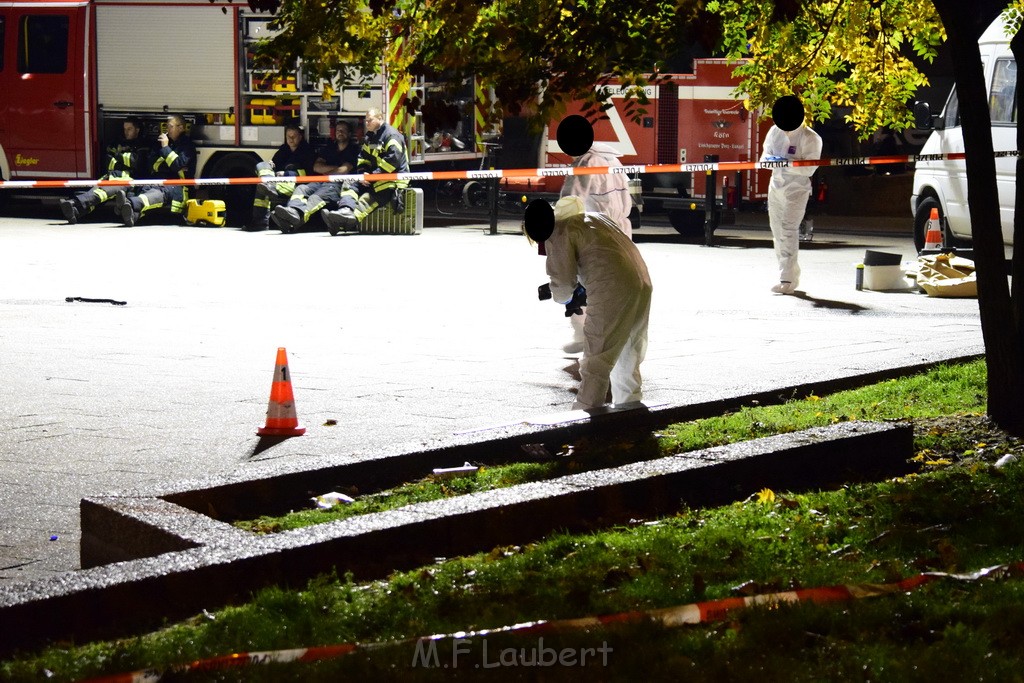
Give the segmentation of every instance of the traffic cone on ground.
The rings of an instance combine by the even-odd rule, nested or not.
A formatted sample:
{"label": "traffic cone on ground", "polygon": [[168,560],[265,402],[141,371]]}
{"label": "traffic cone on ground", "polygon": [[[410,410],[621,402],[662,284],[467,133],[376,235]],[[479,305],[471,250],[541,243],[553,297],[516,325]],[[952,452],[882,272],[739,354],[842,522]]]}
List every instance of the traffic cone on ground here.
{"label": "traffic cone on ground", "polygon": [[299,426],[297,417],[287,359],[285,347],[280,347],[277,351],[275,367],[265,426],[258,429],[257,434],[261,436],[297,436],[305,433],[305,428]]}
{"label": "traffic cone on ground", "polygon": [[932,208],[928,222],[924,248],[925,251],[933,250],[937,251],[943,249],[943,241],[938,212],[938,208]]}

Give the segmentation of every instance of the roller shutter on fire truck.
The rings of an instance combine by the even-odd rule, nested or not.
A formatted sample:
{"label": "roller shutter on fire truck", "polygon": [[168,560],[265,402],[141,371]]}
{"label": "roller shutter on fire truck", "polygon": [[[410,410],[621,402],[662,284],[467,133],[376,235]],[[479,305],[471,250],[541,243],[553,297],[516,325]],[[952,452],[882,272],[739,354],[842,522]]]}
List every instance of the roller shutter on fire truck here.
{"label": "roller shutter on fire truck", "polygon": [[98,103],[107,110],[159,111],[166,106],[170,112],[189,111],[227,111],[236,105],[237,43],[228,38],[237,34],[235,12],[224,12],[221,6],[198,5],[144,6],[101,2],[96,5],[96,39]]}

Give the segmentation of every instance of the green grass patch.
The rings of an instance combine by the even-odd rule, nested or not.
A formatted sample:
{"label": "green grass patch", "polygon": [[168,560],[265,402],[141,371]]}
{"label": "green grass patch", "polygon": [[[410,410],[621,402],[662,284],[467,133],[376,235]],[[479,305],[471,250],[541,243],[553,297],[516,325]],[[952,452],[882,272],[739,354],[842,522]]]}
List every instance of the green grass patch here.
{"label": "green grass patch", "polygon": [[969,364],[941,366],[926,373],[821,397],[813,395],[774,406],[750,406],[730,414],[671,426],[666,430],[663,448],[669,452],[680,452],[855,420],[892,420],[924,418],[953,414],[984,412],[986,405],[986,381],[983,361],[977,361]]}
{"label": "green grass patch", "polygon": [[402,507],[412,504],[510,486],[516,484],[547,479],[557,475],[562,468],[558,462],[546,463],[518,463],[494,468],[482,467],[474,477],[463,477],[442,481],[435,481],[429,478],[406,484],[384,491],[357,497],[353,503],[343,503],[331,508],[300,510],[277,516],[263,516],[253,520],[241,520],[234,523],[236,527],[262,534],[279,532]]}
{"label": "green grass patch", "polygon": [[[828,585],[890,582],[925,571],[960,572],[1024,560],[1024,466],[1019,462],[998,469],[992,464],[1001,454],[1024,454],[1019,441],[1000,437],[979,418],[949,420],[947,413],[983,410],[983,365],[973,364],[832,396],[755,409],[664,430],[661,447],[670,451],[739,440],[743,418],[788,431],[848,418],[897,419],[911,412],[926,428],[916,430],[920,473],[883,482],[850,484],[838,490],[794,494],[766,491],[747,500],[712,509],[680,509],[672,516],[587,535],[554,535],[539,542],[450,559],[371,583],[357,583],[347,576],[324,577],[298,590],[272,588],[261,591],[249,604],[222,609],[138,638],[76,646],[69,644],[0,663],[3,680],[71,680],[102,674],[156,668],[223,654],[352,642],[373,643],[498,627],[538,620],[555,620],[667,607],[746,594]],[[496,680],[633,680],[740,681],[756,676],[771,681],[876,680],[1023,680],[1024,581],[943,581],[909,593],[828,605],[802,604],[740,611],[722,622],[673,629],[642,621],[529,635],[509,633],[436,641],[433,654],[407,641],[316,664],[263,665],[212,673],[177,674],[173,680],[448,680],[456,673]],[[521,663],[548,651],[595,652],[586,666],[527,667]],[[542,466],[530,465],[512,476],[546,476]]]}

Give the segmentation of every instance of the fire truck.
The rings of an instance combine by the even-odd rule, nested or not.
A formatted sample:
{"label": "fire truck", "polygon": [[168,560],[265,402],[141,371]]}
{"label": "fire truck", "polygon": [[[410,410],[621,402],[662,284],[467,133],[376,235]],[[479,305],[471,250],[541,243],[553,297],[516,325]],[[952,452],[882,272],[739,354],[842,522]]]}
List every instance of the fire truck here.
{"label": "fire truck", "polygon": [[[762,120],[733,95],[738,82],[732,73],[737,63],[721,59],[695,58],[692,73],[661,75],[655,84],[645,86],[646,113],[636,122],[627,113],[627,100],[620,85],[614,81],[599,87],[610,89],[612,106],[594,125],[595,141],[604,142],[620,152],[622,165],[665,165],[727,161],[756,161],[771,120]],[[664,211],[679,233],[704,230],[709,208],[715,213],[766,200],[769,173],[751,170],[732,173],[647,173],[632,180],[635,198],[644,211]],[[549,123],[541,135],[529,141],[521,124],[518,133],[510,131],[506,119],[503,144],[512,149],[502,149],[499,167],[551,169],[552,175],[501,179],[502,200],[509,205],[536,197],[556,197],[564,181],[558,170],[570,166],[572,159],[559,149],[555,136],[562,115]],[[583,102],[570,103],[564,116],[583,113]],[[709,196],[708,187],[711,180],[715,183]],[[478,187],[475,196],[483,197]]]}
{"label": "fire truck", "polygon": [[[256,163],[270,158],[284,139],[282,123],[297,118],[314,146],[328,143],[338,120],[348,120],[360,135],[366,109],[377,106],[387,114],[389,122],[407,134],[412,165],[439,170],[479,167],[482,154],[483,119],[478,112],[480,93],[472,79],[457,84],[429,82],[387,72],[386,66],[353,82],[309,82],[299,65],[287,76],[260,69],[252,46],[272,32],[272,14],[251,11],[246,3],[221,0],[0,0],[0,127],[0,181],[96,179],[106,145],[118,139],[125,115],[143,118],[146,134],[155,139],[170,112],[185,116],[198,151],[198,179],[254,176]],[[250,210],[253,188],[248,185],[212,185],[201,186],[199,192],[227,201],[229,222],[241,222]],[[406,104],[415,100],[418,106],[440,114],[426,123]],[[0,189],[0,201],[8,190]]]}

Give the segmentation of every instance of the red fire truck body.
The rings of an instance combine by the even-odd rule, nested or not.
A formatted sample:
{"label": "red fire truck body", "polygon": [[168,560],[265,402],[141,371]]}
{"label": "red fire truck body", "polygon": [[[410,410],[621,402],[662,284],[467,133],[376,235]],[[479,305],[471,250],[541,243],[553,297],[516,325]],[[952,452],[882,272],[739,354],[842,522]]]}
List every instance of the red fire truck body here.
{"label": "red fire truck body", "polygon": [[[313,145],[328,144],[336,120],[347,120],[359,130],[368,107],[379,107],[410,139],[410,163],[445,168],[477,168],[483,155],[472,80],[459,84],[428,83],[399,74],[369,73],[357,82],[333,82],[330,88],[305,78],[300,67],[287,78],[259,68],[251,46],[271,33],[271,14],[252,12],[244,1],[210,0],[0,0],[0,176],[0,180],[27,181],[89,179],[99,176],[105,146],[119,137],[125,115],[142,117],[148,135],[155,137],[170,112],[185,116],[198,152],[197,178],[247,177],[253,175],[256,162],[270,158],[284,139],[283,122],[297,118]],[[411,127],[413,122],[404,104],[406,93],[414,88],[428,100],[435,92],[454,113],[450,124],[463,140],[458,147],[433,143]],[[208,193],[252,192],[251,187],[208,186]]]}
{"label": "red fire truck body", "polygon": [[[734,96],[738,81],[732,74],[736,64],[724,59],[695,59],[693,74],[663,75],[656,84],[646,86],[645,93],[649,101],[638,122],[630,119],[621,87],[614,82],[604,86],[610,90],[612,107],[594,125],[595,140],[605,143],[620,153],[622,165],[648,165],[702,163],[706,161],[756,161],[760,155],[761,141],[771,124],[769,119],[758,121],[757,111],[748,111],[743,100]],[[640,180],[645,209],[666,210],[677,228],[703,226],[708,173],[645,173]],[[720,207],[735,208],[741,204],[764,201],[767,195],[768,172],[744,171],[716,174],[716,200]],[[549,123],[540,144],[537,167],[547,169],[567,168],[573,160],[558,148],[556,132],[561,116]],[[558,193],[563,183],[562,176],[553,175],[503,180],[503,190],[524,195]],[[583,103],[572,102],[564,115],[583,114]]]}

